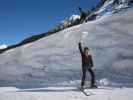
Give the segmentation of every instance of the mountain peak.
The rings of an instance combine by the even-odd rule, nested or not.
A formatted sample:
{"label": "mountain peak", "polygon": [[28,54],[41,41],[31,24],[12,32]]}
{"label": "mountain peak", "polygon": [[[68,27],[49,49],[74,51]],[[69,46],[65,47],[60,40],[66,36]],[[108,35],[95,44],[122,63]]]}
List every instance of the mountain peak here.
{"label": "mountain peak", "polygon": [[1,46],[0,44],[0,49],[4,49],[7,48],[7,45],[3,44]]}

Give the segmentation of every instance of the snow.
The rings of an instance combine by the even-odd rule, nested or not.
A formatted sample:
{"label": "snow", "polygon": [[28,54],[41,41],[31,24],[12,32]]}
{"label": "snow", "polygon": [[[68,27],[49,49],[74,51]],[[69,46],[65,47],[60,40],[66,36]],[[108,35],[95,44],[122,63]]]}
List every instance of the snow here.
{"label": "snow", "polygon": [[99,81],[100,85],[105,86],[109,86],[111,83],[108,79],[104,78]]}
{"label": "snow", "polygon": [[[98,99],[107,100],[128,100],[133,97],[133,88],[132,90],[133,84],[133,66],[132,68],[133,62],[133,28],[132,29],[133,23],[133,9],[129,8],[124,12],[107,15],[99,19],[73,27],[64,30],[57,33],[41,39],[32,43],[7,51],[0,55],[0,100],[50,100],[54,98],[56,100],[62,99],[63,100],[84,100],[89,98],[91,100],[100,100]],[[107,86],[112,89],[98,89],[96,90],[92,89],[88,90],[96,94],[89,97],[84,96],[81,92],[77,91],[76,87],[80,86],[81,72],[81,62],[80,53],[78,49],[78,43],[81,39],[84,46],[88,46],[91,50],[94,62],[94,70],[96,74],[96,78],[98,86],[103,87]],[[85,83],[89,85],[89,81]],[[89,80],[89,77],[86,79]]]}
{"label": "snow", "polygon": [[[132,54],[133,46],[133,41],[132,35],[133,37],[132,28],[133,24],[132,20],[133,12],[131,8],[127,11],[122,13],[110,15],[103,18],[70,28],[64,30],[52,35],[21,47],[10,50],[0,55],[0,85],[4,86],[9,85],[32,86],[41,86],[72,85],[80,85],[81,74],[81,61],[80,54],[78,48],[78,43],[82,37],[83,46],[88,46],[91,50],[93,57],[95,66],[94,68],[97,76],[97,80],[105,78],[113,83],[117,83],[130,84],[133,82],[133,69],[132,65],[133,53]],[[77,83],[71,83],[71,81],[74,81],[77,80]]]}
{"label": "snow", "polygon": [[86,36],[87,37],[88,34],[90,34],[86,31],[84,31],[82,32],[82,36],[81,36],[83,40]]}
{"label": "snow", "polygon": [[112,2],[113,4],[114,0],[107,0],[104,4],[100,9],[100,11],[99,9],[96,13],[100,14],[101,13],[105,11],[106,10],[110,9],[112,6]]}
{"label": "snow", "polygon": [[129,4],[129,0],[118,0],[119,3],[118,4],[114,4],[114,1],[117,1],[115,0],[107,0],[100,9],[101,10],[99,10],[94,13],[98,14],[98,17],[96,18],[100,18],[107,15],[113,15],[111,14],[121,11],[119,10],[123,10],[129,7],[130,7]]}
{"label": "snow", "polygon": [[[51,99],[58,100],[119,100],[117,99],[122,100],[129,100],[131,99],[128,99],[133,97],[132,92],[133,94],[133,89],[131,88],[108,88],[94,89],[90,89],[85,92],[89,93],[93,93],[94,94],[90,96],[86,96],[75,88],[71,87],[59,87],[61,88],[53,87],[50,87],[46,88],[39,88],[31,89],[23,90],[25,89],[20,89],[16,91],[17,90],[12,89],[12,91],[1,92],[0,93],[0,99],[3,100],[53,100]],[[1,87],[0,90],[1,91]]]}
{"label": "snow", "polygon": [[70,17],[65,19],[66,20],[61,21],[61,25],[62,27],[66,27],[74,23],[75,23],[76,20],[80,20],[80,15],[71,15]]}
{"label": "snow", "polygon": [[72,22],[78,19],[80,19],[80,16],[78,15],[72,15],[69,19],[69,21],[73,21]]}
{"label": "snow", "polygon": [[0,45],[0,49],[4,49],[7,48],[7,45],[3,44],[4,45]]}

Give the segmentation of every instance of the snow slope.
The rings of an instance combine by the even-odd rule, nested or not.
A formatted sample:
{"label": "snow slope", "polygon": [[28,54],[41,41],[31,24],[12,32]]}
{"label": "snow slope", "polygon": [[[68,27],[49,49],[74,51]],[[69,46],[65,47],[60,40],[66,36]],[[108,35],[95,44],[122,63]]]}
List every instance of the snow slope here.
{"label": "snow slope", "polygon": [[130,3],[130,0],[106,0],[102,7],[97,11],[94,13],[98,14],[99,17],[98,18],[101,16],[102,17],[104,15],[116,13],[124,9],[128,8],[132,6],[132,3]]}
{"label": "snow slope", "polygon": [[23,88],[27,87],[44,86],[74,86],[80,84],[81,72],[81,63],[80,54],[78,48],[78,43],[82,36],[84,40],[84,46],[90,46],[93,57],[95,65],[95,69],[97,77],[98,84],[100,85],[104,83],[102,80],[105,79],[109,85],[124,85],[132,86],[133,78],[133,51],[132,53],[133,47],[133,9],[131,8],[125,12],[117,14],[112,14],[101,18],[97,20],[80,25],[70,28],[64,30],[50,36],[41,39],[37,41],[8,51],[0,55],[0,86],[22,86]]}

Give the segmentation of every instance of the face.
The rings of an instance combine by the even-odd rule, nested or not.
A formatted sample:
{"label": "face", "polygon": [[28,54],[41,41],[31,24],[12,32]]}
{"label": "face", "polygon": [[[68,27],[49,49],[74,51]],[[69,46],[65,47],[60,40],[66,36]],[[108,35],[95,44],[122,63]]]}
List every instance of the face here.
{"label": "face", "polygon": [[89,50],[88,49],[83,52],[87,55],[89,55]]}

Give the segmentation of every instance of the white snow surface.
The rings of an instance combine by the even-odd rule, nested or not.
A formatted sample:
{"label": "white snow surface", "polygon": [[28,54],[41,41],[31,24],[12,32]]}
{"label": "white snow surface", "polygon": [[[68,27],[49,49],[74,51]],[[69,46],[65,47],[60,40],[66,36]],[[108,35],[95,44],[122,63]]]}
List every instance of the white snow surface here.
{"label": "white snow surface", "polygon": [[3,44],[1,46],[0,44],[0,49],[4,49],[7,48],[7,45]]}
{"label": "white snow surface", "polygon": [[129,0],[117,0],[119,3],[118,4],[114,4],[114,1],[117,1],[115,0],[107,0],[101,8],[97,11],[94,13],[98,14],[98,19],[101,15],[101,17],[105,15],[105,16],[109,14],[109,15],[120,11],[123,10],[127,9],[129,6],[130,8],[129,4]]}
{"label": "white snow surface", "polygon": [[80,16],[78,15],[73,15],[69,18],[69,22],[70,21],[74,22],[75,20],[80,19]]}
{"label": "white snow surface", "polygon": [[0,88],[0,100],[131,100],[132,96],[133,98],[132,92],[133,94],[133,89],[131,88],[104,88],[106,87],[99,89],[92,89],[86,90],[86,92],[92,94],[92,93],[94,94],[90,96],[86,96],[81,92],[76,89],[77,88],[71,87],[53,87],[42,88],[26,89],[19,89],[17,90],[12,88],[11,86],[12,90],[6,91],[5,92],[4,88]]}
{"label": "white snow surface", "polygon": [[66,20],[61,21],[61,25],[62,27],[66,27],[70,25],[75,22],[75,21],[80,19],[80,15],[71,15],[70,17],[65,19]]}

